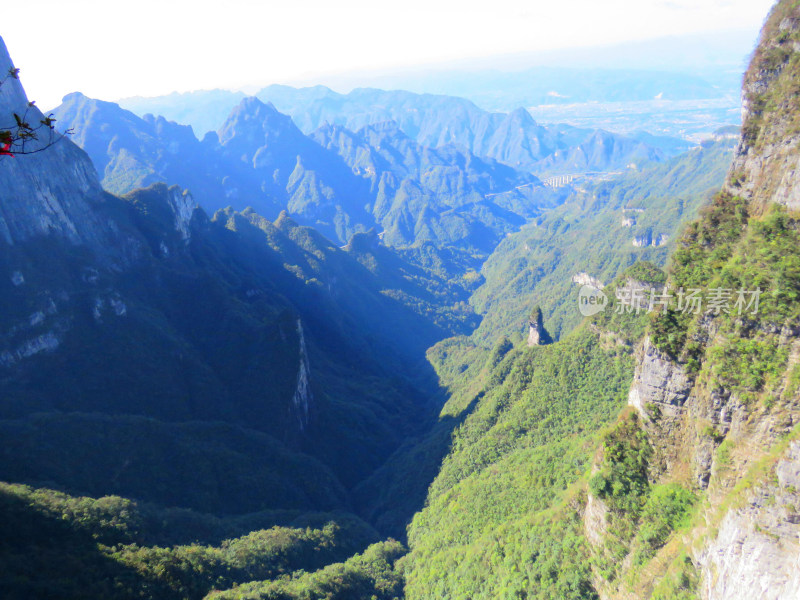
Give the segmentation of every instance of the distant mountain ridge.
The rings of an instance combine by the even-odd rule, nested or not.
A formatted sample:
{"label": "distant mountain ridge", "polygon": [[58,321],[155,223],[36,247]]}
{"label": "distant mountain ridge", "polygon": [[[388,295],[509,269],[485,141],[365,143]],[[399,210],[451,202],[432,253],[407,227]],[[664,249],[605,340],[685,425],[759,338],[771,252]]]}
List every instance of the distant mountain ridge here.
{"label": "distant mountain ridge", "polygon": [[[249,206],[272,220],[284,209],[302,224],[312,225],[331,239],[345,244],[353,234],[375,228],[386,233],[385,242],[399,247],[425,241],[436,241],[488,252],[502,235],[516,229],[528,218],[558,200],[545,192],[537,178],[490,159],[481,159],[458,147],[426,148],[406,136],[395,124],[378,124],[359,132],[325,126],[310,136],[304,135],[290,117],[254,97],[246,98],[236,106],[218,133],[208,133],[201,142],[192,137],[190,128],[150,116],[140,118],[116,105],[72,94],[53,112],[63,127],[74,130],[74,140],[89,152],[108,190],[118,194],[159,181],[173,182],[191,190],[199,203],[210,212],[229,206],[241,210]],[[490,200],[486,196],[503,192],[503,198]]]}
{"label": "distant mountain ridge", "polygon": [[[561,125],[545,127],[536,123],[525,108],[520,107],[508,113],[491,113],[462,98],[439,95],[361,88],[344,95],[320,86],[308,90],[272,85],[258,92],[256,96],[274,103],[279,110],[292,116],[303,131],[310,131],[327,122],[355,129],[380,121],[393,120],[408,135],[423,145],[433,147],[451,144],[462,146],[477,155],[492,158],[516,168],[538,174],[552,172],[599,171],[623,168],[632,162],[661,161],[666,156],[659,148],[635,139],[610,133]],[[614,153],[596,151],[600,139],[614,139]],[[575,154],[575,149],[582,146],[581,156]]]}
{"label": "distant mountain ridge", "polygon": [[234,106],[247,96],[242,92],[234,92],[229,90],[215,89],[181,93],[174,92],[168,95],[154,98],[150,97],[133,97],[120,100],[115,103],[143,118],[146,114],[161,115],[173,121],[191,126],[197,136],[201,139],[205,133],[218,130]]}
{"label": "distant mountain ridge", "polygon": [[[496,159],[516,168],[536,173],[623,169],[629,164],[652,160],[659,161],[687,149],[691,145],[674,138],[630,137],[604,132],[600,138],[614,138],[613,153],[598,151],[598,131],[561,125],[544,127],[536,123],[523,107],[507,113],[486,112],[467,99],[451,96],[414,93],[400,90],[388,91],[369,88],[357,88],[347,94],[340,94],[324,86],[298,88],[282,85],[270,85],[255,94],[263,101],[272,103],[278,110],[291,116],[301,130],[308,134],[326,123],[340,125],[355,131],[365,126],[385,121],[395,121],[402,131],[422,145],[432,147],[450,144],[460,145],[477,155]],[[197,115],[188,124],[200,127],[196,132],[202,135],[209,122],[221,127],[228,114],[218,97],[226,92],[215,91],[211,102],[204,92],[177,96],[121,101],[121,105],[141,114],[158,111],[169,119],[189,119],[188,115]],[[237,93],[229,92],[229,110],[241,99]],[[582,145],[582,150],[576,154],[573,150]]]}

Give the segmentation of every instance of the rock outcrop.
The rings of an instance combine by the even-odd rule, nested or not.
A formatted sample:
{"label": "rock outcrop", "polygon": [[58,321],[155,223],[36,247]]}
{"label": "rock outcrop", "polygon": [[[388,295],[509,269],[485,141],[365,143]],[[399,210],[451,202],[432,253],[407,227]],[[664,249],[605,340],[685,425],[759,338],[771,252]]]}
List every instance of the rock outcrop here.
{"label": "rock outcrop", "polygon": [[552,343],[552,338],[546,330],[543,323],[543,314],[540,307],[536,306],[531,313],[528,324],[528,331],[527,346],[529,347],[545,345]]}
{"label": "rock outcrop", "polygon": [[[111,216],[103,216],[102,208],[106,203],[106,197],[98,181],[96,172],[88,156],[67,138],[54,131],[52,137],[45,127],[37,141],[27,143],[25,151],[40,149],[52,143],[46,151],[29,154],[17,151],[14,157],[6,156],[0,157],[0,189],[4,190],[0,204],[0,238],[6,245],[15,245],[39,236],[51,236],[87,246],[103,261],[119,265],[128,262],[138,254],[137,243],[131,239],[120,242],[118,228]],[[30,105],[19,80],[8,77],[0,87],[0,124],[14,124],[14,115],[26,115],[26,119],[33,127],[44,118],[41,112]],[[0,39],[0,73],[7,73],[14,67],[2,39]]]}
{"label": "rock outcrop", "polygon": [[800,50],[800,17],[797,7],[788,2],[778,2],[762,30],[759,44],[745,77],[743,88],[742,136],[736,152],[727,188],[733,193],[742,195],[752,202],[763,206],[770,202],[777,202],[795,210],[800,209],[800,137],[797,126],[800,122],[800,102],[798,92],[800,81],[800,68],[795,57]]}
{"label": "rock outcrop", "polygon": [[591,286],[599,290],[605,287],[605,284],[599,279],[585,272],[579,272],[572,276],[572,282],[581,285]]}
{"label": "rock outcrop", "polygon": [[634,237],[632,241],[633,246],[638,247],[648,247],[646,246],[660,247],[666,245],[669,239],[669,236],[665,234],[655,234],[649,231],[645,233]]}
{"label": "rock outcrop", "polygon": [[765,600],[779,600],[797,598],[800,590],[800,540],[797,535],[800,519],[800,442],[793,442],[775,468],[777,482],[764,484],[743,499],[743,506],[733,509],[723,518],[716,536],[698,555],[703,580],[702,596],[711,600],[749,600],[757,598]]}
{"label": "rock outcrop", "polygon": [[299,349],[299,361],[296,388],[291,401],[290,409],[296,420],[298,428],[302,433],[306,429],[309,423],[310,406],[312,399],[312,395],[310,383],[310,366],[302,322],[299,318],[297,321],[297,330]]}
{"label": "rock outcrop", "polygon": [[692,383],[685,371],[684,367],[667,357],[652,344],[649,338],[645,338],[629,395],[628,404],[636,408],[645,419],[649,418],[651,413],[656,410],[662,415],[677,416],[681,411],[689,395]]}

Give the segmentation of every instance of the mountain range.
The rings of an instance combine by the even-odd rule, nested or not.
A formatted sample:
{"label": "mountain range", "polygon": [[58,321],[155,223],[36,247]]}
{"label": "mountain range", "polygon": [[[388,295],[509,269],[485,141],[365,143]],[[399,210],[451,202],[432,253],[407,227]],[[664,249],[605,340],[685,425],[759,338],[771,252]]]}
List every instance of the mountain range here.
{"label": "mountain range", "polygon": [[[352,130],[392,119],[404,133],[424,146],[435,147],[448,144],[459,145],[477,155],[495,159],[516,168],[539,175],[563,172],[612,170],[649,160],[660,160],[688,148],[690,144],[674,138],[623,136],[597,130],[576,128],[565,125],[540,126],[521,107],[506,113],[487,112],[468,100],[451,96],[360,88],[346,94],[339,94],[323,86],[296,88],[280,85],[271,85],[256,93],[256,97],[272,104],[280,111],[290,115],[303,132],[310,133],[326,123],[340,125]],[[231,108],[239,101],[240,95],[230,92],[227,108],[218,101],[226,92],[218,90],[158,98],[121,100],[121,105],[140,115],[155,111],[171,119],[183,119],[201,135],[210,127],[214,129],[221,127]]]}
{"label": "mountain range", "polygon": [[[393,122],[378,123],[355,132],[326,125],[309,136],[303,134],[289,117],[254,97],[245,99],[236,107],[218,133],[208,133],[201,142],[192,138],[190,128],[158,118],[142,119],[116,105],[72,94],[53,113],[62,126],[74,132],[74,140],[89,153],[107,190],[120,194],[156,181],[174,182],[196,193],[197,200],[209,213],[230,205],[239,210],[249,207],[274,220],[283,208],[302,224],[312,225],[330,238],[346,243],[353,234],[375,228],[384,233],[386,242],[399,247],[426,241],[462,245],[485,254],[504,233],[514,230],[527,218],[559,200],[557,195],[544,190],[537,178],[490,159],[482,159],[450,145],[432,150],[413,142]],[[501,203],[489,196],[504,192]]]}
{"label": "mountain range", "polygon": [[[500,116],[491,133],[474,127],[496,117],[454,112],[443,129],[421,114],[387,119],[387,112],[442,98],[403,96],[409,103],[376,110],[373,91],[340,98],[342,117],[305,128],[259,97],[241,98],[218,130],[197,141],[191,128],[160,117],[141,118],[113,104],[71,94],[54,116],[75,134],[0,155],[0,495],[0,594],[3,598],[257,600],[514,598],[698,600],[790,600],[799,596],[800,472],[800,193],[794,171],[798,161],[800,9],[795,1],[780,0],[769,15],[744,80],[745,112],[741,132],[726,131],[681,155],[614,174],[542,182],[530,171],[456,143],[422,142],[414,122],[434,138],[452,130],[473,140],[504,139],[492,152],[548,147],[554,130],[540,127],[522,111]],[[14,76],[0,82],[0,123],[42,118]],[[619,137],[601,138],[581,151],[588,156],[614,156]],[[331,107],[326,90],[303,90],[305,106]],[[598,310],[584,317],[577,304],[589,289]],[[0,72],[16,73],[1,41]],[[686,308],[687,292],[700,296],[700,308]],[[633,305],[633,288],[653,301]]]}
{"label": "mountain range", "polygon": [[563,48],[546,51],[519,52],[502,56],[473,57],[409,69],[385,69],[316,77],[305,85],[322,83],[336,90],[350,90],[360,87],[407,90],[418,93],[441,94],[466,98],[486,110],[505,112],[523,106],[584,103],[634,102],[653,99],[658,95],[676,101],[728,98],[729,106],[738,106],[742,67],[757,41],[758,25],[749,28],[657,38],[600,47]]}

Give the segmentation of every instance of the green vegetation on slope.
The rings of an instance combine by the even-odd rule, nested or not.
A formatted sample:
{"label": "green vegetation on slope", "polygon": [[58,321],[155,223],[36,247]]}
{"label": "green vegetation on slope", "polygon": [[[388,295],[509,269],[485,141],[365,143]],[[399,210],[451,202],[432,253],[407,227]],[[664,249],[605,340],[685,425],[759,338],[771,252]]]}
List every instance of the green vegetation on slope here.
{"label": "green vegetation on slope", "polygon": [[[797,217],[779,205],[773,205],[763,214],[748,217],[748,207],[740,198],[721,193],[698,222],[687,229],[675,254],[669,283],[675,288],[699,288],[706,294],[715,289],[727,290],[729,295],[724,307],[717,314],[711,313],[717,335],[708,343],[709,323],[699,315],[672,310],[654,315],[652,326],[654,344],[670,355],[686,363],[689,369],[703,378],[708,377],[712,386],[724,388],[747,399],[767,388],[770,381],[782,374],[788,357],[787,349],[780,342],[780,330],[784,325],[796,323],[800,309],[800,227]],[[758,291],[758,304],[752,294],[744,295],[744,302],[739,301],[738,290],[749,292]]]}
{"label": "green vegetation on slope", "polygon": [[[502,339],[493,351],[484,353],[482,372],[454,387],[454,396],[442,414],[457,414],[467,409],[461,424],[453,431],[451,449],[429,491],[426,507],[416,515],[409,529],[410,554],[404,560],[407,598],[593,598],[590,552],[583,535],[580,512],[582,482],[587,477],[598,432],[616,418],[625,398],[632,374],[632,353],[629,345],[613,341],[613,336],[588,323],[572,335],[552,345],[518,350]],[[458,363],[458,352],[449,355]]]}
{"label": "green vegetation on slope", "polygon": [[[314,571],[343,560],[378,539],[373,529],[355,517],[344,513],[308,514],[286,511],[221,518],[184,509],[165,509],[112,496],[99,498],[75,497],[47,489],[0,483],[0,595],[7,600],[103,598],[109,600],[143,598],[199,600],[214,589],[228,589],[235,585],[256,580],[279,579],[297,572]],[[369,576],[368,567],[352,567],[351,571]]]}
{"label": "green vegetation on slope", "polygon": [[[796,2],[779,2],[774,7],[761,33],[761,40],[754,54],[747,72],[744,90],[749,114],[743,125],[743,140],[755,151],[763,150],[767,145],[782,141],[786,136],[800,134],[800,55],[796,50],[796,45],[800,39],[800,31],[794,22],[798,7]],[[747,85],[757,81],[758,85]]]}
{"label": "green vegetation on slope", "polygon": [[330,565],[314,573],[297,572],[294,576],[284,577],[277,581],[265,582],[254,582],[236,587],[230,590],[208,594],[208,600],[353,600],[357,599],[372,600],[397,600],[403,597],[403,578],[401,573],[396,567],[396,563],[405,551],[404,546],[392,540],[372,545],[362,553],[353,556],[344,562]]}
{"label": "green vegetation on slope", "polygon": [[619,420],[603,437],[602,456],[597,472],[589,479],[589,489],[593,496],[605,503],[608,509],[601,543],[593,548],[593,563],[598,574],[607,582],[613,582],[622,570],[626,557],[631,554],[634,568],[638,567],[654,556],[675,530],[688,522],[696,499],[692,492],[675,483],[653,485],[650,465],[654,452],[635,412],[627,411],[622,414]]}
{"label": "green vegetation on slope", "polygon": [[484,265],[482,272],[486,282],[472,297],[471,302],[484,317],[478,335],[488,340],[499,334],[518,336],[531,304],[539,303],[544,311],[546,329],[556,338],[565,335],[581,322],[576,302],[578,286],[572,279],[582,272],[606,284],[634,262],[647,260],[664,267],[683,224],[694,218],[700,208],[721,185],[731,158],[730,141],[709,143],[665,163],[609,181],[577,189],[567,201],[503,241]]}

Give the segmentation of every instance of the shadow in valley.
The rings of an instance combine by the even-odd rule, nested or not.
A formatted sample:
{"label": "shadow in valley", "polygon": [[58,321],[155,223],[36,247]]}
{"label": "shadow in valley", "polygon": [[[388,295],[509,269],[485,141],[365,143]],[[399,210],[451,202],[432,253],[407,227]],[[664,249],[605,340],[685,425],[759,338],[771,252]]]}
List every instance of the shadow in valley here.
{"label": "shadow in valley", "polygon": [[437,475],[443,461],[450,450],[453,432],[467,419],[485,394],[481,390],[457,416],[446,416],[435,420],[428,431],[418,437],[408,440],[372,475],[353,490],[353,501],[360,516],[372,524],[382,534],[406,542],[406,528],[416,513],[424,507],[429,487]]}

